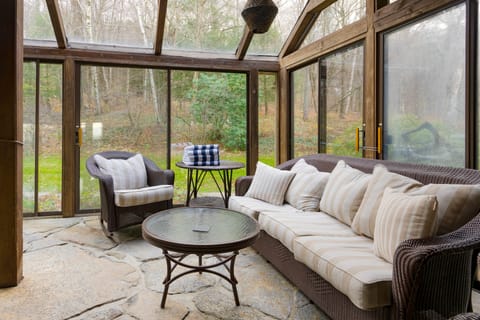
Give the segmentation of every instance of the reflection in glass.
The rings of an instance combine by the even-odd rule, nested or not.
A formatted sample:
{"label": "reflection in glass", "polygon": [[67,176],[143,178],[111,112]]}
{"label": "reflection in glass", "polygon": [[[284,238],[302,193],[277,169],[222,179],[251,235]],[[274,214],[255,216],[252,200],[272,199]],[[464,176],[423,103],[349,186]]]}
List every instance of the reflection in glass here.
{"label": "reflection in glass", "polygon": [[40,64],[40,72],[38,122],[39,129],[38,158],[38,212],[44,212],[61,211],[62,170],[62,73],[62,65],[58,64]]}
{"label": "reflection in glass", "polygon": [[[220,144],[220,160],[229,160],[245,163],[246,159],[246,139],[247,135],[246,112],[247,101],[246,96],[246,75],[239,73],[203,72],[195,71],[172,71],[171,75],[172,79],[171,126],[171,167],[175,168],[175,163],[182,160],[184,146],[192,144]],[[176,170],[176,189],[175,197],[184,201],[186,197],[186,170]],[[217,188],[211,178],[207,176],[200,191],[205,193],[217,192]],[[245,169],[233,171],[233,181],[237,177],[245,174]]]}
{"label": "reflection in glass", "polygon": [[293,107],[293,135],[294,139],[293,144],[294,157],[311,154],[318,153],[318,64],[315,63],[297,70],[292,73],[293,89],[292,99]]}
{"label": "reflection in glass", "polygon": [[55,37],[48,10],[45,0],[24,0],[24,39],[45,40],[55,40]]}
{"label": "reflection in glass", "polygon": [[338,0],[323,10],[322,10],[315,23],[302,44],[301,47],[307,46],[307,45],[352,23],[357,21],[366,15],[366,0]]}
{"label": "reflection in glass", "polygon": [[100,207],[98,187],[98,181],[90,177],[85,168],[85,161],[93,153],[110,150],[119,150],[140,153],[151,159],[161,168],[167,168],[167,138],[168,134],[167,99],[167,71],[162,70],[109,67],[83,66],[81,70],[81,107],[80,124],[83,130],[83,144],[80,150],[80,209],[92,209]]}
{"label": "reflection in glass", "polygon": [[242,35],[245,23],[241,16],[241,12],[247,0],[240,0],[234,1],[228,0],[206,1],[178,0],[169,0],[168,4],[163,43],[163,48],[168,49],[193,50],[197,51],[224,52],[234,53],[237,47]]}
{"label": "reflection in glass", "polygon": [[277,102],[277,79],[275,74],[261,73],[259,75],[259,90],[258,113],[259,122],[258,126],[259,134],[258,140],[259,152],[259,160],[272,166],[276,166],[275,151],[275,134]]}
{"label": "reflection in glass", "polygon": [[416,163],[436,164],[461,167],[465,166],[465,46],[466,12],[465,5],[461,4],[387,34],[385,35],[384,64],[384,158]]}
{"label": "reflection in glass", "polygon": [[321,139],[320,144],[320,151],[337,155],[341,155],[361,157],[363,152],[355,152],[355,134],[356,128],[362,129],[363,111],[363,53],[364,55],[363,45],[357,45],[344,50],[340,51],[330,55],[320,60],[320,108],[321,112],[320,121],[320,135]]}
{"label": "reflection in glass", "polygon": [[87,43],[109,45],[117,45],[137,47],[145,47],[152,48],[156,27],[156,23],[158,12],[158,0],[144,0],[140,1],[134,0],[79,0],[75,1],[65,0],[59,0],[61,12],[64,23],[67,36],[70,42]]}

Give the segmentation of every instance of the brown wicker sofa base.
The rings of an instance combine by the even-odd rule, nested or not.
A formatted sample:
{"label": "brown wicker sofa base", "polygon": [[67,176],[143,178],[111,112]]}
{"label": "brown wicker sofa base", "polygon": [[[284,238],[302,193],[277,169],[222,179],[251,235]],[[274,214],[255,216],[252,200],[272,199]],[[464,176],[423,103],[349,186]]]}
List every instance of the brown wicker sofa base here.
{"label": "brown wicker sofa base", "polygon": [[[367,311],[359,309],[344,295],[308,267],[294,259],[293,254],[277,240],[263,231],[253,247],[312,301],[329,316],[334,319],[447,319],[458,314],[472,311],[471,296],[480,245],[480,214],[460,228],[448,234],[427,239],[407,240],[398,247],[394,258],[392,284],[392,305]],[[376,164],[381,163],[391,171],[417,180],[425,184],[431,183],[446,184],[480,184],[480,171],[468,169],[409,164],[390,161],[341,157],[323,154],[301,157],[321,171],[332,171],[339,159],[344,159],[348,165],[370,174]],[[253,176],[239,177],[235,183],[235,196],[243,196],[250,186]],[[293,159],[276,167],[289,171],[298,159]]]}
{"label": "brown wicker sofa base", "polygon": [[353,305],[347,297],[332,286],[332,285],[302,263],[295,260],[293,254],[284,246],[280,242],[263,231],[261,231],[260,236],[252,247],[258,252],[291,282],[297,286],[308,298],[327,314],[334,319],[353,319],[357,320],[370,319],[390,319],[390,307],[380,308],[373,311],[365,311],[360,309]]}

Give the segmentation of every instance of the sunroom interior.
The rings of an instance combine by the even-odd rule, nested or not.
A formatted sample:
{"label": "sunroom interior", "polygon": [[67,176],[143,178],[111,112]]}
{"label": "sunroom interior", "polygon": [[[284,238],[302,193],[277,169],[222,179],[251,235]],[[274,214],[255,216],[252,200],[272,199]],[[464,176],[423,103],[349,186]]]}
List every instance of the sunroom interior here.
{"label": "sunroom interior", "polygon": [[[184,203],[186,173],[174,164],[181,160],[184,147],[193,144],[218,143],[221,149],[221,159],[244,162],[245,168],[235,172],[235,177],[254,174],[257,161],[275,165],[302,155],[320,153],[477,169],[479,165],[478,76],[478,44],[479,8],[477,0],[277,0],[278,14],[266,34],[253,33],[240,15],[248,0],[195,1],[189,0],[100,0],[6,0],[0,5],[1,47],[1,118],[0,139],[5,155],[0,158],[1,185],[0,220],[0,287],[16,286],[22,279],[22,222],[24,218],[71,217],[96,214],[99,209],[98,183],[85,170],[85,161],[92,153],[108,150],[139,152],[153,159],[160,167],[175,170],[175,205]],[[214,184],[206,186],[206,193],[215,192]]]}

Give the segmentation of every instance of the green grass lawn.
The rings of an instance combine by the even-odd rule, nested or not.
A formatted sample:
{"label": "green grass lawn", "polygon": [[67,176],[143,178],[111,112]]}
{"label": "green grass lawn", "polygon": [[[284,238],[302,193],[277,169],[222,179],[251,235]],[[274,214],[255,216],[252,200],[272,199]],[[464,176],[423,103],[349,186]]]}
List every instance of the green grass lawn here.
{"label": "green grass lawn", "polygon": [[[39,211],[61,211],[61,191],[62,179],[61,156],[55,155],[45,155],[39,158]],[[85,168],[86,156],[80,158],[80,205],[81,209],[98,209],[100,206],[100,201],[98,187],[98,181],[90,176]],[[24,212],[33,212],[34,204],[33,193],[34,195],[34,182],[35,168],[34,157],[26,155],[24,158],[23,181],[24,187],[24,195],[23,200]],[[187,170],[177,167],[175,163],[181,160],[181,156],[176,155],[172,155],[171,168],[175,173],[174,194],[174,204],[185,204],[187,189]],[[200,190],[199,196],[216,193],[220,196],[217,187],[208,173]],[[246,163],[244,152],[222,152],[221,159],[241,162]],[[246,168],[233,171],[233,188],[235,179],[246,174]],[[275,162],[273,155],[270,157],[261,157],[261,161],[273,166]],[[164,169],[165,159],[158,158],[147,156]],[[213,173],[217,176],[217,181],[221,182],[217,173]]]}

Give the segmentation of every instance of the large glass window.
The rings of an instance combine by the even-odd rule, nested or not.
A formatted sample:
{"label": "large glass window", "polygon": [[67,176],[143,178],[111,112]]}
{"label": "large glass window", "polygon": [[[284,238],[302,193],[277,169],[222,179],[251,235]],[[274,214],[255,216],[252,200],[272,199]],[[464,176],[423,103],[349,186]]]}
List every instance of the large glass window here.
{"label": "large glass window", "polygon": [[62,65],[27,62],[24,66],[24,113],[23,134],[25,142],[23,164],[23,197],[24,213],[28,215],[57,212],[61,212],[62,172]]}
{"label": "large glass window", "polygon": [[234,53],[237,47],[242,35],[245,23],[241,16],[241,12],[247,0],[232,1],[228,0],[207,1],[187,0],[169,0],[168,5],[163,44],[164,48],[186,50],[224,52]]}
{"label": "large glass window", "polygon": [[[247,103],[246,96],[246,75],[239,73],[231,73],[188,71],[172,71],[172,100],[171,104],[172,112],[171,121],[172,125],[171,138],[171,167],[176,170],[175,199],[180,202],[184,202],[186,197],[186,178],[187,170],[176,168],[175,163],[182,160],[184,146],[195,144],[220,144],[220,160],[230,160],[246,163],[246,107]],[[200,190],[203,196],[214,192],[217,197],[217,189],[212,179],[206,178]],[[234,181],[237,176],[245,175],[245,169],[240,170],[234,170]]]}
{"label": "large glass window", "polygon": [[81,109],[80,124],[83,130],[83,144],[80,150],[80,210],[100,208],[100,202],[98,188],[98,181],[90,176],[85,168],[85,162],[88,157],[97,152],[111,150],[119,150],[140,153],[151,159],[161,168],[167,168],[168,106],[168,72],[163,70],[113,67],[81,66]]}
{"label": "large glass window", "polygon": [[366,12],[366,0],[337,0],[337,1],[323,10],[321,12],[313,26],[302,44],[303,47],[352,23],[357,21],[365,16]]}
{"label": "large glass window", "polygon": [[275,74],[261,73],[259,75],[259,99],[258,103],[259,133],[258,141],[259,151],[259,160],[270,165],[274,166],[276,165],[275,152],[276,115],[277,105],[277,78]]}
{"label": "large glass window", "polygon": [[357,45],[340,51],[320,59],[320,152],[335,154],[361,157],[363,153],[355,151],[355,135],[356,129],[362,129],[363,113],[363,58],[364,52],[363,45]]}
{"label": "large glass window", "polygon": [[460,4],[419,21],[385,34],[384,43],[384,158],[402,161],[463,167],[465,163],[465,51],[466,9],[464,4]]}
{"label": "large glass window", "polygon": [[298,157],[304,155],[318,153],[318,83],[319,79],[318,74],[318,64],[314,63],[293,72],[291,76],[292,82],[293,126],[293,149],[294,157]]}
{"label": "large glass window", "polygon": [[59,0],[59,3],[67,37],[72,42],[112,45],[118,45],[136,47],[152,47],[155,34],[158,11],[158,0],[144,0],[140,1],[134,0],[79,0],[75,1],[65,0]]}
{"label": "large glass window", "polygon": [[255,34],[249,47],[248,54],[273,55],[277,56],[279,53],[282,46],[290,34],[292,29],[301,13],[307,1],[305,0],[285,0],[281,1],[275,1],[278,8],[278,13],[269,30],[263,34]]}
{"label": "large glass window", "polygon": [[48,10],[45,0],[24,0],[24,39],[47,40],[55,40],[55,37]]}

